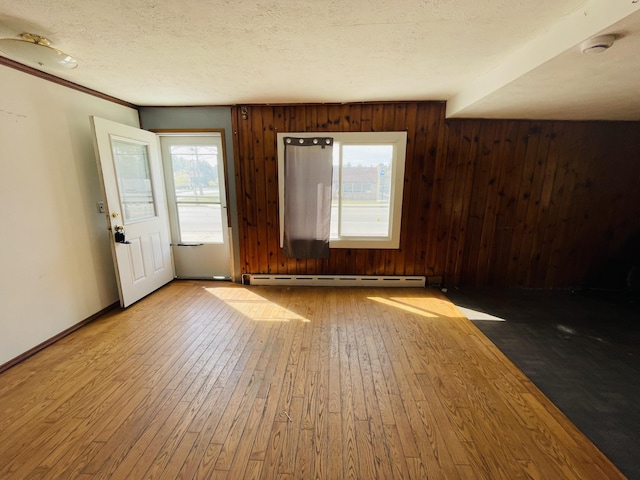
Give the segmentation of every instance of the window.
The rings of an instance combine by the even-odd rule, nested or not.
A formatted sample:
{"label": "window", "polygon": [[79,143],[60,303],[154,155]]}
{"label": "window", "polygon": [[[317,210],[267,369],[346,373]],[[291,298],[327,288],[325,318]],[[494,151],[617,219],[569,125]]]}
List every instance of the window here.
{"label": "window", "polygon": [[130,140],[112,138],[112,145],[118,189],[121,203],[121,209],[125,225],[150,219],[156,216],[148,153],[146,145],[134,143]]}
{"label": "window", "polygon": [[[323,136],[330,136],[334,138],[330,248],[399,248],[400,226],[402,207],[406,145],[406,132],[322,132]],[[320,133],[278,133],[278,155],[280,178],[284,178],[284,147],[283,140],[284,136],[301,137],[314,137]],[[284,203],[284,183],[279,181],[280,205]],[[280,208],[281,245],[282,245],[284,208]]]}

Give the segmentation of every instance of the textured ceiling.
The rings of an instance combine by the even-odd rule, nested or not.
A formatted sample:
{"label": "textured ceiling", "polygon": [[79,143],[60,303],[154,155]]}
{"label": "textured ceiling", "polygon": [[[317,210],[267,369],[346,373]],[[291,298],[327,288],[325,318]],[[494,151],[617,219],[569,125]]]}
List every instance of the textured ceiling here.
{"label": "textured ceiling", "polygon": [[[463,117],[602,119],[640,120],[640,2],[636,0],[473,0],[348,0],[212,0],[155,1],[151,0],[57,0],[0,0],[0,38],[15,38],[24,31],[48,37],[53,46],[74,56],[80,65],[76,70],[49,73],[138,105],[223,105],[257,103],[295,103],[412,100],[447,100],[448,116]],[[582,55],[578,44],[599,33],[614,33],[619,37],[613,47],[601,55]]]}

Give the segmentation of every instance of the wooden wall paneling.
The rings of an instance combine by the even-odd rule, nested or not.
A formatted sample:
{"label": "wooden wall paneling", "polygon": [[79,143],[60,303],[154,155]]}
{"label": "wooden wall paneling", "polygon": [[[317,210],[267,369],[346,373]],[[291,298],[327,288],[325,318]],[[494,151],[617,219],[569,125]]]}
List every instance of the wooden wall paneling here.
{"label": "wooden wall paneling", "polygon": [[[410,220],[410,213],[414,208],[411,203],[411,193],[408,174],[415,155],[415,138],[417,111],[417,103],[404,104],[405,109],[402,115],[404,123],[404,127],[402,129],[407,131],[407,142],[405,164],[405,170],[403,182],[403,191],[401,223],[401,231],[399,249],[396,253],[394,271],[394,275],[403,275],[407,274],[407,252],[408,238],[407,231]],[[397,113],[396,118],[401,117]],[[398,124],[396,128],[401,128]]]}
{"label": "wooden wall paneling", "polygon": [[[454,140],[450,132],[451,127],[449,122],[445,121],[442,126],[443,148],[441,153],[444,158],[444,173],[442,203],[442,214],[439,223],[439,232],[438,237],[442,239],[438,248],[439,252],[438,259],[439,266],[437,271],[444,277],[446,284],[448,279],[446,277],[449,271],[450,247],[452,240],[455,236],[452,230],[453,220],[453,212],[455,203],[457,186],[457,168],[459,152],[459,136]],[[452,138],[451,142],[446,140]]]}
{"label": "wooden wall paneling", "polygon": [[[588,270],[587,266],[584,260],[586,255],[590,259],[600,252],[593,251],[592,247],[596,232],[601,228],[597,212],[602,211],[598,203],[603,201],[604,197],[599,195],[598,191],[602,183],[602,178],[595,177],[598,163],[603,162],[609,151],[606,140],[611,135],[605,135],[608,126],[587,122],[584,125],[584,141],[585,146],[582,151],[581,159],[578,170],[578,180],[575,185],[572,206],[575,213],[573,221],[566,233],[570,243],[569,253],[566,258],[567,266],[563,269],[562,284],[572,287],[579,287]],[[595,204],[593,198],[597,198]]]}
{"label": "wooden wall paneling", "polygon": [[561,140],[558,146],[558,161],[553,189],[550,200],[548,222],[543,242],[543,251],[542,256],[545,260],[544,269],[539,275],[544,288],[553,288],[556,274],[558,270],[558,255],[559,241],[557,237],[562,226],[565,222],[566,209],[569,202],[571,192],[575,180],[571,171],[574,155],[573,151],[575,147],[572,140],[578,132],[575,124],[567,122],[563,124],[563,131],[559,132]]}
{"label": "wooden wall paneling", "polygon": [[564,177],[564,182],[557,205],[558,211],[558,218],[551,248],[551,254],[545,277],[545,288],[556,288],[560,286],[559,280],[565,265],[564,260],[565,250],[567,243],[566,233],[573,220],[572,204],[575,185],[577,181],[576,160],[581,159],[583,128],[583,124],[573,123],[568,125],[568,130],[562,152],[560,174]]}
{"label": "wooden wall paneling", "polygon": [[266,208],[264,215],[266,220],[267,238],[267,243],[264,247],[267,252],[267,273],[279,273],[280,263],[280,243],[278,211],[278,186],[277,143],[274,122],[274,108],[265,108],[262,116],[263,130],[264,168],[264,174],[266,182]]}
{"label": "wooden wall paneling", "polygon": [[362,104],[352,104],[348,106],[349,123],[347,131],[357,132],[362,131],[369,131],[363,128],[362,123]]}
{"label": "wooden wall paneling", "polygon": [[[638,243],[640,235],[640,160],[640,124],[629,122],[612,122],[607,125],[606,139],[601,146],[604,152],[594,173],[598,188],[594,194],[598,197],[592,199],[594,203],[599,201],[608,208],[593,208],[593,214],[597,216],[596,224],[598,228],[591,232],[592,240],[598,242],[593,248],[601,254],[599,262],[594,262],[590,269],[584,273],[592,286],[596,280],[599,286],[621,284],[621,275],[611,275],[613,266],[623,258],[629,262],[629,247],[632,241],[637,242],[632,247],[635,253],[640,247]],[[636,158],[634,162],[625,162],[620,159]],[[585,258],[582,263],[589,263],[590,258]]]}
{"label": "wooden wall paneling", "polygon": [[269,244],[267,220],[267,204],[266,165],[264,141],[263,115],[270,109],[261,108],[259,109],[254,109],[251,119],[252,137],[253,142],[252,149],[254,156],[254,160],[252,172],[255,179],[255,201],[253,207],[255,211],[257,238],[257,273],[269,273]]}
{"label": "wooden wall paneling", "polygon": [[[601,157],[594,169],[593,178],[597,179],[592,196],[591,214],[595,216],[593,230],[588,233],[591,244],[591,250],[581,262],[589,267],[585,274],[585,284],[599,288],[609,288],[624,286],[626,272],[620,269],[622,263],[631,261],[629,247],[634,238],[636,243],[631,247],[635,252],[639,247],[637,241],[640,234],[640,161],[626,162],[621,159],[640,158],[640,124],[632,122],[610,122],[606,125],[605,138],[600,145]],[[598,207],[598,203],[607,207]],[[599,261],[592,261],[595,256]]]}
{"label": "wooden wall paneling", "polygon": [[[374,260],[373,262],[375,275],[389,275],[394,273],[393,261],[396,254],[396,250],[384,249],[376,249],[374,252]],[[390,103],[388,104],[383,104],[379,110],[378,117],[374,122],[373,126],[375,129],[380,128],[380,131],[395,131],[396,113],[396,104]]]}
{"label": "wooden wall paneling", "polygon": [[477,120],[471,120],[468,131],[469,139],[469,149],[467,152],[467,161],[468,169],[464,184],[462,187],[462,196],[464,200],[462,205],[463,209],[460,213],[460,222],[462,234],[458,243],[458,247],[456,268],[460,273],[460,278],[462,283],[469,283],[473,285],[473,281],[467,268],[468,263],[467,254],[469,244],[475,241],[470,223],[472,211],[472,201],[478,166],[478,159],[481,153],[480,135],[482,131],[482,122]]}
{"label": "wooden wall paneling", "polygon": [[559,210],[556,206],[555,200],[561,195],[564,182],[564,171],[561,167],[562,147],[565,136],[567,122],[554,122],[551,131],[551,135],[541,193],[538,206],[539,210],[533,242],[533,249],[536,253],[534,258],[530,262],[526,285],[535,288],[543,288],[546,276],[546,272],[551,252],[553,232],[557,223]]}
{"label": "wooden wall paneling", "polygon": [[344,118],[345,112],[348,112],[348,108],[345,107],[345,105],[338,104],[330,106],[329,111],[329,119],[331,123],[330,131],[340,132],[343,131],[343,125],[348,124],[348,120]]}
{"label": "wooden wall paneling", "polygon": [[500,199],[498,192],[500,181],[500,176],[506,141],[506,135],[509,123],[505,121],[495,121],[495,134],[492,140],[488,176],[485,180],[486,195],[485,204],[483,211],[483,225],[479,240],[478,261],[476,267],[476,283],[484,285],[487,283],[493,255],[495,233]]}
{"label": "wooden wall paneling", "polygon": [[[576,247],[573,261],[576,265],[571,270],[571,274],[565,282],[571,286],[580,286],[589,273],[589,264],[596,263],[595,259],[605,257],[607,246],[600,240],[598,232],[602,231],[603,225],[611,222],[613,213],[607,203],[606,182],[606,173],[601,170],[599,166],[609,160],[614,147],[608,145],[607,139],[613,138],[615,134],[606,131],[611,124],[596,128],[596,124],[589,123],[588,128],[588,134],[591,146],[584,156],[586,163],[581,180],[578,185],[575,207],[580,213],[579,221],[575,223],[572,235]],[[605,209],[601,207],[607,205]]]}
{"label": "wooden wall paneling", "polygon": [[[405,259],[405,251],[398,248],[399,249],[385,250],[385,275],[404,275]],[[407,103],[399,103],[394,105],[393,122],[387,123],[389,130],[394,131],[407,131]],[[404,215],[404,201],[403,204],[403,212],[400,220],[402,233],[402,218]]]}
{"label": "wooden wall paneling", "polygon": [[[633,177],[633,169],[629,170],[626,175],[620,175],[617,167],[618,159],[633,154],[628,148],[628,144],[625,138],[628,134],[624,124],[611,122],[606,127],[604,143],[607,145],[604,149],[600,144],[599,160],[595,164],[592,172],[593,178],[598,180],[594,183],[594,189],[589,207],[594,217],[593,221],[597,226],[585,240],[592,243],[591,248],[599,249],[602,253],[600,261],[592,265],[594,270],[598,270],[614,251],[618,249],[619,245],[616,237],[626,236],[630,233],[630,229],[620,222],[620,214],[619,207],[622,191],[629,197],[635,186],[628,180]],[[599,204],[608,206],[606,208],[597,208]],[[624,215],[626,217],[631,209],[628,208]],[[592,279],[590,271],[587,276]],[[585,258],[586,263],[590,260]],[[619,228],[612,228],[614,225]],[[618,247],[614,247],[617,243]]]}
{"label": "wooden wall paneling", "polygon": [[240,126],[239,119],[240,115],[239,108],[233,108],[231,112],[232,134],[234,158],[226,160],[234,162],[234,173],[235,177],[234,180],[236,188],[236,195],[238,222],[238,231],[233,233],[238,239],[239,249],[240,267],[241,273],[245,273],[247,264],[245,244],[246,228],[246,220],[245,222],[246,212],[245,197],[243,187],[243,183],[241,180],[242,160],[244,153],[240,146],[241,136],[239,130]]}
{"label": "wooden wall paneling", "polygon": [[541,258],[539,267],[539,271],[536,275],[537,280],[536,287],[545,288],[549,272],[549,267],[551,263],[553,251],[553,246],[562,209],[561,209],[564,192],[566,191],[567,173],[569,169],[570,155],[567,154],[567,138],[572,133],[567,122],[561,122],[561,128],[556,130],[557,143],[555,148],[557,157],[554,180],[548,203],[547,225],[544,230],[544,236],[542,242]]}
{"label": "wooden wall paneling", "polygon": [[242,190],[244,194],[243,202],[244,206],[245,241],[246,261],[247,268],[246,273],[252,273],[256,270],[250,270],[249,267],[257,269],[257,233],[256,226],[257,222],[255,208],[255,177],[253,173],[254,154],[253,151],[251,127],[252,116],[250,112],[247,120],[243,120],[241,138],[244,144],[243,149],[245,156],[241,160],[242,164],[241,175],[243,186]]}
{"label": "wooden wall paneling", "polygon": [[417,233],[418,240],[415,259],[417,273],[421,275],[433,275],[432,266],[427,262],[428,252],[435,248],[437,231],[437,227],[434,222],[436,214],[438,198],[438,193],[435,182],[435,178],[437,169],[436,156],[437,147],[434,143],[435,133],[434,123],[437,115],[431,103],[422,105],[424,112],[423,116],[426,127],[424,134],[424,145],[422,149],[423,157],[422,169],[419,177],[421,181],[419,193],[420,199],[419,203],[422,207],[423,211],[419,217],[420,227]]}
{"label": "wooden wall paneling", "polygon": [[407,204],[409,218],[403,231],[407,237],[406,246],[405,275],[422,275],[417,257],[422,244],[421,233],[426,229],[426,218],[429,206],[425,204],[423,196],[426,191],[425,185],[426,180],[423,176],[422,172],[425,167],[426,159],[425,151],[426,147],[428,113],[422,105],[418,105],[416,115],[416,127],[413,137],[413,154],[411,158],[407,158],[405,165],[405,187],[408,191],[409,202]]}
{"label": "wooden wall paneling", "polygon": [[251,273],[252,262],[255,255],[253,245],[255,245],[257,238],[252,242],[253,237],[256,233],[253,227],[255,224],[255,213],[253,209],[254,194],[251,182],[253,178],[249,171],[251,162],[250,157],[252,151],[250,130],[248,126],[249,120],[244,120],[240,113],[240,109],[236,109],[235,113],[232,117],[234,121],[234,129],[236,133],[234,137],[236,157],[235,161],[236,181],[238,196],[239,222],[241,247],[241,256],[243,263],[241,269],[241,273]]}
{"label": "wooden wall paneling", "polygon": [[491,171],[491,165],[496,126],[496,121],[486,121],[481,124],[478,136],[478,147],[476,153],[476,165],[469,205],[469,211],[465,243],[463,268],[466,273],[465,278],[473,284],[477,284],[477,278],[479,259],[479,255],[483,229],[486,220],[486,202]]}
{"label": "wooden wall paneling", "polygon": [[497,211],[494,244],[494,249],[489,276],[492,285],[503,286],[508,285],[507,275],[508,267],[512,259],[511,247],[519,192],[520,180],[524,163],[524,154],[526,146],[525,140],[529,127],[529,122],[509,121],[504,148],[504,156],[501,169],[499,191],[500,200]]}
{"label": "wooden wall paneling", "polygon": [[496,275],[502,250],[504,249],[504,242],[506,238],[504,220],[504,210],[506,202],[505,195],[505,191],[507,172],[513,162],[513,156],[517,140],[518,122],[505,120],[502,125],[501,134],[500,157],[495,185],[495,192],[493,228],[490,250],[486,259],[486,281],[488,285],[495,285],[500,284],[501,278]]}
{"label": "wooden wall paneling", "polygon": [[426,156],[428,163],[433,164],[433,171],[430,191],[430,210],[427,222],[426,241],[421,242],[425,249],[425,262],[424,275],[430,275],[443,274],[436,269],[438,258],[441,254],[439,250],[440,245],[439,238],[439,224],[443,203],[443,188],[445,172],[445,157],[443,153],[443,126],[445,112],[444,105],[430,104],[430,109]]}
{"label": "wooden wall paneling", "polygon": [[349,104],[343,104],[338,107],[339,109],[339,122],[338,127],[339,127],[337,131],[346,132],[351,131],[351,119],[350,115],[351,109]]}
{"label": "wooden wall paneling", "polygon": [[454,192],[454,186],[450,181],[451,176],[450,167],[448,160],[448,143],[445,141],[447,132],[445,126],[446,104],[443,103],[439,111],[437,141],[437,159],[438,169],[437,180],[439,192],[437,201],[438,209],[434,227],[435,243],[432,257],[428,261],[433,267],[433,275],[444,276],[446,265],[446,259],[448,240],[450,221],[450,209],[452,205],[452,199]]}
{"label": "wooden wall paneling", "polygon": [[[241,245],[242,272],[376,274],[381,275],[442,274],[447,285],[463,284],[565,288],[579,285],[591,271],[602,266],[637,228],[640,203],[638,184],[640,145],[640,122],[537,122],[518,120],[444,120],[444,104],[431,102],[404,102],[371,104],[259,106],[248,107],[248,120],[243,120],[238,107],[233,110],[236,180],[240,229],[237,234]],[[407,129],[408,138],[400,250],[332,249],[328,260],[291,260],[280,255],[275,133],[279,131],[374,131]]]}
{"label": "wooden wall paneling", "polygon": [[616,124],[609,126],[610,135],[608,139],[608,154],[598,165],[598,170],[595,174],[600,186],[598,195],[604,198],[603,204],[609,207],[605,209],[598,209],[600,228],[597,232],[597,236],[603,255],[599,265],[594,265],[588,277],[592,279],[596,275],[598,281],[602,281],[603,270],[611,266],[612,260],[621,255],[621,250],[626,247],[632,236],[640,236],[640,161],[629,162],[624,175],[620,173],[624,165],[623,158],[640,158],[640,124],[634,124],[629,122],[622,124]]}
{"label": "wooden wall paneling", "polygon": [[261,147],[262,144],[261,131],[256,129],[256,123],[261,124],[262,109],[252,108],[250,111],[248,125],[249,129],[250,149],[249,162],[245,171],[250,180],[250,190],[251,206],[250,206],[252,221],[250,228],[250,241],[251,263],[254,268],[253,273],[265,273],[263,270],[265,262],[261,256],[262,254],[261,241],[266,241],[266,237],[264,237],[263,220],[260,216],[261,208],[264,208],[264,178],[262,174],[262,165],[263,161]]}
{"label": "wooden wall paneling", "polygon": [[[391,275],[404,275],[405,252],[402,248],[402,243],[397,250],[387,250],[385,255],[386,269],[386,274]],[[394,104],[395,111],[394,116],[394,124],[389,128],[393,131],[407,131],[407,103]],[[401,233],[402,229],[405,207],[403,199],[403,206],[400,220],[401,224]],[[408,155],[409,144],[404,155]],[[404,175],[403,177],[403,190],[404,188]],[[400,241],[402,241],[402,233],[401,237]]]}
{"label": "wooden wall paneling", "polygon": [[253,269],[252,273],[262,273],[260,270],[260,259],[257,206],[258,202],[255,167],[256,163],[253,133],[253,123],[255,115],[260,111],[250,110],[247,126],[248,155],[245,159],[245,168],[243,172],[245,180],[245,188],[247,204],[248,236],[249,247],[248,249],[250,256],[249,262]]}
{"label": "wooden wall paneling", "polygon": [[282,172],[278,172],[277,141],[277,134],[280,132],[288,132],[288,123],[285,117],[283,106],[274,106],[272,119],[273,123],[273,137],[274,135],[273,145],[275,160],[276,176],[275,187],[276,209],[274,213],[276,220],[277,243],[275,247],[277,265],[275,269],[275,273],[288,274],[288,259],[284,257],[282,248],[280,246],[280,208],[281,208],[279,196],[279,183],[283,180]]}
{"label": "wooden wall paneling", "polygon": [[[524,285],[538,287],[544,285],[544,269],[540,267],[547,261],[543,256],[546,232],[552,216],[550,208],[550,203],[559,164],[558,147],[559,138],[557,133],[562,130],[564,122],[550,122],[547,126],[544,143],[548,143],[546,150],[544,172],[542,176],[540,191],[536,198],[536,218],[532,238],[531,257],[529,261]],[[543,150],[539,148],[539,153]]]}
{"label": "wooden wall paneling", "polygon": [[475,154],[477,147],[478,121],[450,121],[449,135],[446,143],[458,143],[457,151],[450,151],[450,155],[457,152],[456,173],[456,192],[451,213],[452,219],[449,244],[447,254],[447,268],[445,280],[448,285],[459,285],[463,279],[462,272],[462,265],[467,221],[469,197],[472,187],[475,164]]}
{"label": "wooden wall paneling", "polygon": [[576,246],[574,258],[575,268],[572,269],[572,276],[569,281],[570,285],[580,286],[582,278],[586,276],[588,268],[584,262],[586,257],[587,262],[599,253],[594,247],[602,248],[602,244],[598,240],[596,232],[600,230],[600,217],[599,213],[603,210],[594,202],[594,198],[598,198],[597,202],[604,202],[606,198],[602,189],[604,179],[598,176],[598,165],[606,160],[610,151],[609,147],[603,150],[602,145],[606,141],[603,132],[606,128],[603,124],[602,128],[595,129],[588,123],[587,128],[591,147],[585,154],[584,176],[579,183],[580,187],[576,205],[581,215],[578,222],[574,223],[572,236]]}
{"label": "wooden wall paneling", "polygon": [[370,132],[374,131],[373,126],[373,116],[374,118],[373,111],[374,107],[373,104],[367,104],[361,104],[360,109],[360,131],[365,132]]}
{"label": "wooden wall paneling", "polygon": [[289,124],[289,118],[285,111],[285,107],[281,106],[274,106],[272,109],[273,134],[274,138],[272,147],[274,152],[276,167],[275,197],[277,202],[276,210],[273,214],[277,220],[277,245],[271,248],[275,248],[277,264],[274,271],[281,274],[286,274],[290,273],[288,268],[290,259],[284,257],[282,248],[280,246],[280,208],[282,207],[279,203],[279,182],[282,181],[282,172],[278,172],[277,143],[277,134],[281,132],[286,132],[290,131]]}
{"label": "wooden wall paneling", "polygon": [[323,132],[327,131],[327,124],[328,118],[326,105],[318,105],[314,107],[305,108],[305,123],[302,131],[307,132]]}
{"label": "wooden wall paneling", "polygon": [[539,128],[532,122],[528,122],[528,128],[521,140],[524,147],[524,151],[520,153],[523,158],[523,165],[521,177],[519,179],[513,178],[518,186],[518,193],[516,206],[515,221],[513,226],[510,255],[510,261],[507,268],[506,281],[509,286],[517,286],[517,274],[521,259],[521,250],[526,232],[525,218],[530,199],[535,165],[535,161],[540,135]]}
{"label": "wooden wall paneling", "polygon": [[537,220],[540,209],[539,204],[549,151],[551,139],[552,122],[534,123],[534,127],[539,133],[537,137],[538,143],[535,155],[532,153],[531,160],[533,168],[527,204],[527,208],[524,214],[524,234],[520,251],[518,267],[516,275],[516,285],[521,286],[527,285],[527,277],[529,276],[532,262],[539,253],[534,250],[534,237],[538,235],[537,226]]}
{"label": "wooden wall paneling", "polygon": [[448,231],[445,256],[444,283],[448,285],[456,285],[460,279],[455,278],[456,253],[459,236],[459,218],[457,218],[455,212],[460,210],[459,206],[462,200],[460,192],[460,180],[465,170],[458,167],[461,161],[463,136],[462,133],[463,122],[453,120],[445,122],[445,142],[447,146],[447,175],[448,181],[452,186],[452,194],[448,211],[449,218]]}

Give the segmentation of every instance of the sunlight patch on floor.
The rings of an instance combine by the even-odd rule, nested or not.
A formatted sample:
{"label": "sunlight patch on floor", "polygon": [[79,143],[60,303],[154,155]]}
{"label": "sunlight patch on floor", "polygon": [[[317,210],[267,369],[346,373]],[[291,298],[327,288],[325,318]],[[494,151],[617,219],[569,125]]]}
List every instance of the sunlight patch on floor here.
{"label": "sunlight patch on floor", "polygon": [[274,303],[255,293],[243,288],[232,288],[217,287],[213,288],[205,288],[206,291],[220,299],[240,313],[255,321],[277,322],[297,320],[304,322],[310,322],[310,320],[275,303]]}
{"label": "sunlight patch on floor", "polygon": [[505,319],[491,315],[487,313],[475,310],[457,305],[457,307],[464,316],[470,320],[481,321],[495,321],[502,322],[506,321]]}
{"label": "sunlight patch on floor", "polygon": [[366,297],[370,300],[406,311],[406,312],[416,314],[424,317],[435,318],[441,316],[428,310],[422,308],[418,306],[411,305],[407,303],[402,301],[402,299],[391,298],[377,297]]}

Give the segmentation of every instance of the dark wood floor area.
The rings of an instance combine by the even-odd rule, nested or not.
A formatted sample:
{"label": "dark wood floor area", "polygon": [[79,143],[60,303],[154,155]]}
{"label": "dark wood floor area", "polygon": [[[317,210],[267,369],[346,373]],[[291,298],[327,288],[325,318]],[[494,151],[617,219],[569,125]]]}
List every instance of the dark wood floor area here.
{"label": "dark wood floor area", "polygon": [[507,358],[436,289],[380,289],[248,287],[226,283],[181,281],[173,283],[124,311],[110,313],[0,375],[0,479],[52,478],[111,479],[389,479],[613,479],[625,477]]}

